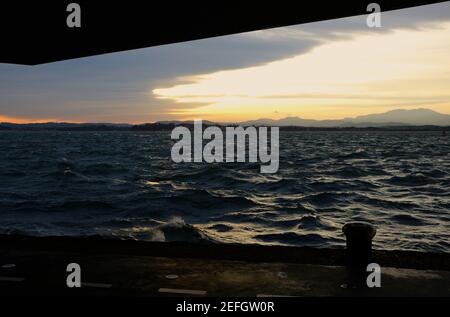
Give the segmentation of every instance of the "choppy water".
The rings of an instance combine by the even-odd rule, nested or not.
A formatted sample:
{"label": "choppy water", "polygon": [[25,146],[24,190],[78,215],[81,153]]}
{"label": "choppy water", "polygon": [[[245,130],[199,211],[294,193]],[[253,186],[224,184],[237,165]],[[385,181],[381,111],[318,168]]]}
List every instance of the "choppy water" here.
{"label": "choppy water", "polygon": [[171,139],[167,132],[134,133],[130,132],[0,132],[0,233],[22,233],[32,235],[100,235],[164,241],[182,240],[340,247],[345,243],[340,227],[348,221],[370,221],[379,226],[375,244],[376,248],[450,252],[450,139],[437,133],[413,132],[282,132],[280,136],[280,171],[274,175],[259,174],[259,164],[175,164],[170,161]]}

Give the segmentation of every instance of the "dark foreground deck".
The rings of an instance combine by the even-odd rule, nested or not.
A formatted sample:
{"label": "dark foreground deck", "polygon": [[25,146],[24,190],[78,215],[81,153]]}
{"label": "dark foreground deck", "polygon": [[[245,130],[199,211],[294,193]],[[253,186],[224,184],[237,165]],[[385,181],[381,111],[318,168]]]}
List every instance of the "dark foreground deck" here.
{"label": "dark foreground deck", "polygon": [[[303,248],[274,246],[195,244],[181,242],[166,243],[108,240],[94,237],[86,238],[52,237],[48,238],[29,238],[21,236],[0,236],[0,295],[93,295],[108,296],[113,295],[136,296],[241,296],[245,297],[269,296],[450,296],[450,254],[439,254],[397,251],[374,251],[373,260],[382,267],[381,288],[368,288],[365,284],[365,274],[345,267],[345,250]],[[66,279],[69,274],[66,270],[67,264],[76,262],[81,266],[82,288],[67,288]]]}

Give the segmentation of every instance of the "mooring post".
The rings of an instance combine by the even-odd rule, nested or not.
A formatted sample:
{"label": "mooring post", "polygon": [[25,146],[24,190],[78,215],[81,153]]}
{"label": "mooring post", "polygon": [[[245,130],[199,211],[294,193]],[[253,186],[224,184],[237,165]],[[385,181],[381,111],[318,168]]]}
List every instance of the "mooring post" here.
{"label": "mooring post", "polygon": [[362,267],[366,266],[371,261],[372,247],[372,241],[376,233],[376,228],[369,223],[361,222],[352,222],[344,225],[342,229],[346,237],[346,249],[347,265],[354,267]]}

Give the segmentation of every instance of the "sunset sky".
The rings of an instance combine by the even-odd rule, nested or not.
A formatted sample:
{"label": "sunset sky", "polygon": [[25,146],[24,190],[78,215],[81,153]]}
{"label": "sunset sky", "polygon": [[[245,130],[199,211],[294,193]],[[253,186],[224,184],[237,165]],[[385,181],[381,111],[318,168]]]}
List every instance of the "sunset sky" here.
{"label": "sunset sky", "polygon": [[198,118],[217,121],[241,121],[250,119],[295,116],[311,119],[337,119],[398,109],[427,108],[450,115],[450,2],[440,4],[383,13],[381,29],[370,29],[365,25],[366,17],[362,16],[255,32],[66,61],[31,67],[14,65],[0,64],[0,122],[32,122],[55,121],[90,122],[123,122],[138,123],[162,120],[181,120]]}

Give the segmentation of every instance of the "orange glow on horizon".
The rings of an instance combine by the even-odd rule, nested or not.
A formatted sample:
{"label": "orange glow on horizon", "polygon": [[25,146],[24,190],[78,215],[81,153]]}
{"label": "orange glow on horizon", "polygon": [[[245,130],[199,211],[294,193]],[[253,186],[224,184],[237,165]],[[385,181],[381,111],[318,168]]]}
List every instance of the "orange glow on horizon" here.
{"label": "orange glow on horizon", "polygon": [[1,115],[0,116],[0,123],[24,124],[41,123],[59,122],[74,123],[81,123],[83,122],[68,120],[63,120],[51,118],[47,119],[43,119],[37,118],[38,119],[32,118],[13,117],[2,115]]}

